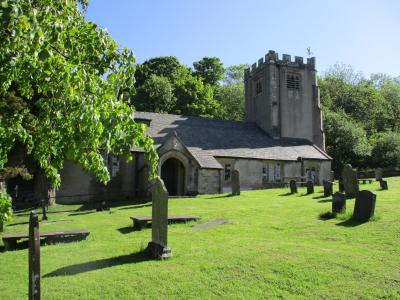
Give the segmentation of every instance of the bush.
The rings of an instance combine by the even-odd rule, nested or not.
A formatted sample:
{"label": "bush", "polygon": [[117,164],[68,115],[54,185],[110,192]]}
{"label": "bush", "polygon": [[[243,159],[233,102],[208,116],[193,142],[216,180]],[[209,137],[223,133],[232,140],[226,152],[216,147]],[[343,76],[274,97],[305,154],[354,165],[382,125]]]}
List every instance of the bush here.
{"label": "bush", "polygon": [[0,191],[0,229],[1,231],[4,222],[9,221],[11,220],[13,215],[12,206],[12,199],[5,191],[1,190]]}

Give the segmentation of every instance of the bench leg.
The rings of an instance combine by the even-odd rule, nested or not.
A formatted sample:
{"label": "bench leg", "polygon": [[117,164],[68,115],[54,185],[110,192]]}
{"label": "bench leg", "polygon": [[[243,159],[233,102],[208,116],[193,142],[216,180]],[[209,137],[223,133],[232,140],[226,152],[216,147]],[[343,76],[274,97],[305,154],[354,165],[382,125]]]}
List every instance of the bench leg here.
{"label": "bench leg", "polygon": [[16,242],[15,241],[11,241],[3,240],[4,247],[5,251],[6,251],[10,250],[15,249],[16,245]]}
{"label": "bench leg", "polygon": [[137,230],[141,230],[142,228],[147,226],[147,221],[136,221],[138,220],[134,221],[134,228]]}

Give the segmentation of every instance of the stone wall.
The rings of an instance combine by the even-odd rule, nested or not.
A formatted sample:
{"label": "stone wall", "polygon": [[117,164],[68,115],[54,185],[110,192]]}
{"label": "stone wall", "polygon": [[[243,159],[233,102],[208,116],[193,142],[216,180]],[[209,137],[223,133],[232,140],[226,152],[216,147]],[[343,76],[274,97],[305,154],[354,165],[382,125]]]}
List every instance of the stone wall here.
{"label": "stone wall", "polygon": [[222,171],[218,169],[199,169],[198,174],[198,193],[201,194],[215,194],[220,193],[222,192],[221,187],[221,177]]}

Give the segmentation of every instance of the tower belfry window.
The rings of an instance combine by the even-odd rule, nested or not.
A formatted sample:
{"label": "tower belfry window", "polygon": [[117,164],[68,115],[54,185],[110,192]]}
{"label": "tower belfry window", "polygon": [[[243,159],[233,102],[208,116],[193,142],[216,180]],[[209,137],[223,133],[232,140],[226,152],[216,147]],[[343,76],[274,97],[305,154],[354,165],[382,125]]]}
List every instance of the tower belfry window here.
{"label": "tower belfry window", "polygon": [[300,90],[300,75],[298,74],[289,73],[287,76],[287,88],[290,89]]}
{"label": "tower belfry window", "polygon": [[257,80],[256,83],[256,87],[255,85],[256,91],[256,95],[261,94],[262,92],[262,87],[261,80]]}

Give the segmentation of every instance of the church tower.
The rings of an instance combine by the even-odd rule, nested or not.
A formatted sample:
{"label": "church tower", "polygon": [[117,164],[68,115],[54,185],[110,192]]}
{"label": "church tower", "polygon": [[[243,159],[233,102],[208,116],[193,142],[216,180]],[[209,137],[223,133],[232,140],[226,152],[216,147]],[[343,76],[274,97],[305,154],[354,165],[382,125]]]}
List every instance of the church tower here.
{"label": "church tower", "polygon": [[290,55],[283,54],[282,59],[278,59],[278,54],[270,50],[266,56],[258,61],[258,64],[253,64],[251,68],[246,70],[244,79],[245,87],[245,121],[254,122],[261,128],[271,136],[276,139],[283,137],[307,139],[325,151],[325,142],[322,121],[319,92],[315,66],[315,57],[308,58],[306,65],[303,61],[303,57],[295,57],[293,62]]}

